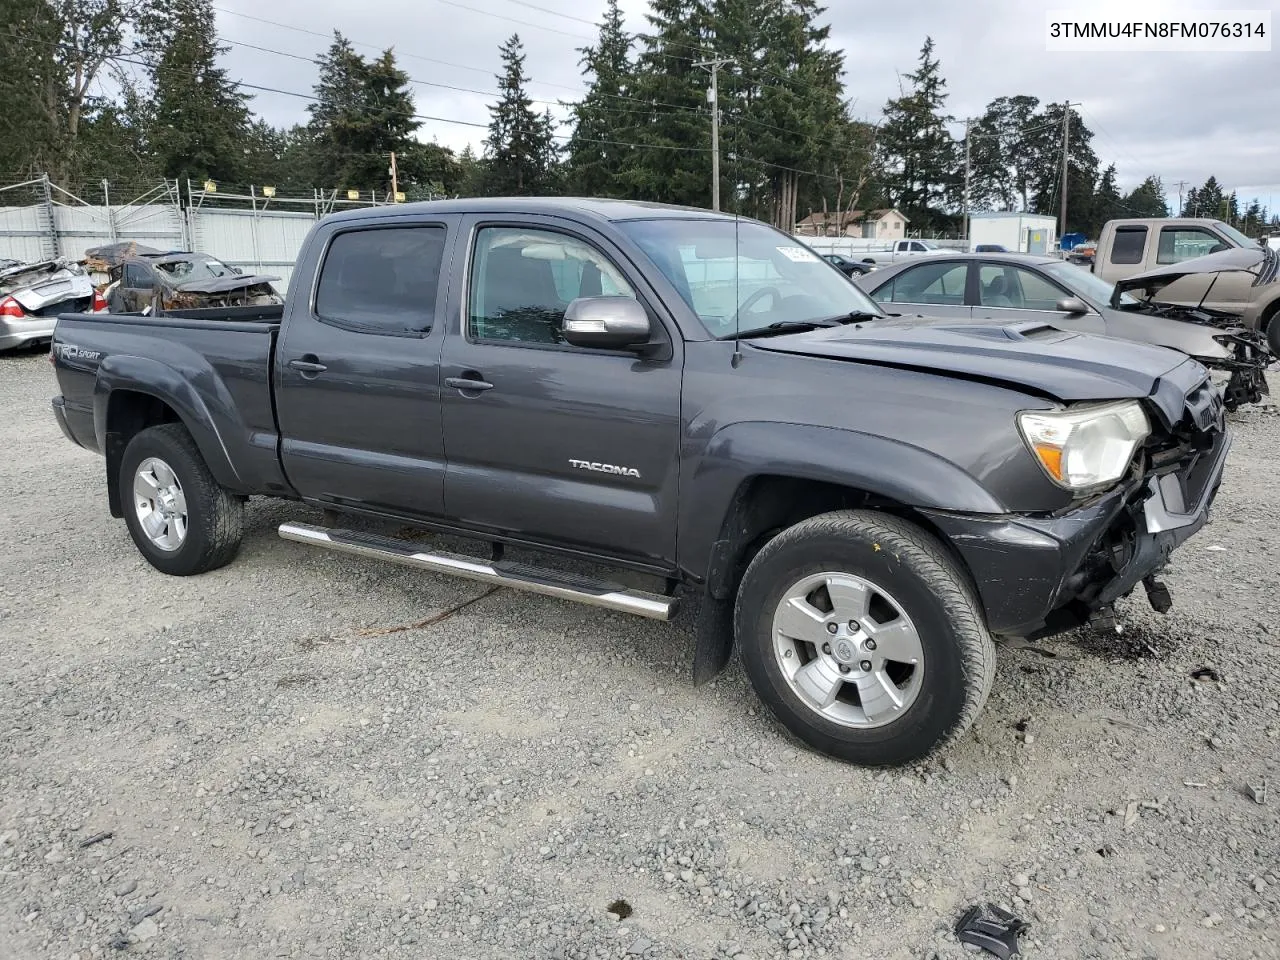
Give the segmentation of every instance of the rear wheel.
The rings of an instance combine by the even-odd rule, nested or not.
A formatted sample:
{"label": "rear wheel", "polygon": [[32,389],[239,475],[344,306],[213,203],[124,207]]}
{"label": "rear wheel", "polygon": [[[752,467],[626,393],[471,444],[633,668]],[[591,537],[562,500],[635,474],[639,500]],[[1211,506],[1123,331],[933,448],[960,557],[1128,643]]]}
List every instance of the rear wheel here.
{"label": "rear wheel", "polygon": [[126,523],[137,548],[152,565],[166,574],[181,576],[199,574],[225,565],[234,558],[242,536],[243,500],[225,491],[214,479],[186,428],[180,424],[167,424],[142,430],[129,442],[121,460],[119,486]]}
{"label": "rear wheel", "polygon": [[1263,321],[1269,347],[1274,358],[1280,359],[1280,310],[1274,310]]}
{"label": "rear wheel", "polygon": [[869,511],[841,511],[802,521],[771,540],[751,562],[739,590],[735,620],[741,657],[756,692],[785,726],[811,746],[846,761],[870,765],[900,764],[916,760],[966,732],[976,718],[990,690],[995,666],[994,646],[967,578],[943,547],[923,530],[898,518]]}

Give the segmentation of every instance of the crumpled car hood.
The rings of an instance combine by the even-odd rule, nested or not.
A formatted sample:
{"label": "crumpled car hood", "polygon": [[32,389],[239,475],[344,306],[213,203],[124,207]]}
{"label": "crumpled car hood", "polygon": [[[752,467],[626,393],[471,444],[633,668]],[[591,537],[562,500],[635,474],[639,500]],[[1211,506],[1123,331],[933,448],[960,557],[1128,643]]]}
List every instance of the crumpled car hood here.
{"label": "crumpled car hood", "polygon": [[918,318],[908,321],[888,319],[750,341],[757,349],[957,375],[1007,384],[1067,402],[1140,398],[1154,394],[1161,378],[1184,363],[1204,369],[1182,355],[1166,348],[1062,331],[1034,321],[1005,324],[954,323],[943,320],[921,322]]}
{"label": "crumpled car hood", "polygon": [[223,293],[262,284],[269,284],[280,280],[278,276],[256,275],[235,275],[225,277],[190,281],[177,285],[176,289],[182,292],[191,293],[212,294]]}
{"label": "crumpled car hood", "polygon": [[1112,294],[1111,307],[1118,307],[1121,295],[1127,292],[1137,292],[1145,299],[1157,299],[1158,292],[1173,283],[1188,276],[1239,271],[1253,274],[1253,285],[1275,281],[1280,258],[1275,252],[1258,247],[1254,248],[1235,248],[1167,265],[1118,281]]}

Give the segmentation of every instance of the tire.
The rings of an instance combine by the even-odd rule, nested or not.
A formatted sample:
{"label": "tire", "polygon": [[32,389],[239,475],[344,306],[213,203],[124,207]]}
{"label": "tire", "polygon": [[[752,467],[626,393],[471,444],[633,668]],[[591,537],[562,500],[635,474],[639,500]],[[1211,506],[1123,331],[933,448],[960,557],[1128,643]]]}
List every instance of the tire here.
{"label": "tire", "polygon": [[172,423],[145,429],[134,436],[125,449],[120,465],[119,488],[126,523],[137,549],[158,571],[175,576],[192,576],[229,564],[237,553],[242,537],[243,500],[227,492],[214,479],[186,427]]}
{"label": "tire", "polygon": [[1273,358],[1280,359],[1280,309],[1273,311],[1264,321],[1264,329]]}
{"label": "tire", "polygon": [[[793,734],[819,751],[848,762],[871,766],[897,765],[917,760],[962,736],[971,727],[987,698],[995,675],[995,649],[969,578],[935,538],[909,522],[880,512],[855,510],[827,513],[798,523],[769,541],[752,560],[740,584],[735,607],[735,628],[743,666],[758,696]],[[833,640],[825,654],[817,644],[791,638],[798,634]],[[865,603],[866,615],[847,621],[837,615]],[[820,708],[829,695],[828,679],[837,678],[835,700]],[[915,666],[909,665],[907,653],[917,653]]]}

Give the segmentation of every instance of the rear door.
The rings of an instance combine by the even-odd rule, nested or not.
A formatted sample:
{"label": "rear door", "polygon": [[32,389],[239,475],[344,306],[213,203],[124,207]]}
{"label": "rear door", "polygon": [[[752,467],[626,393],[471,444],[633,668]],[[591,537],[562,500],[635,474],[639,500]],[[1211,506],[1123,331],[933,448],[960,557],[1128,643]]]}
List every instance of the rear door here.
{"label": "rear door", "polygon": [[130,261],[123,264],[120,281],[112,297],[118,302],[118,308],[115,304],[111,305],[114,312],[141,312],[153,303],[157,281],[150,265],[142,261]]}
{"label": "rear door", "polygon": [[871,288],[871,296],[889,312],[912,313],[956,319],[969,319],[972,314],[965,297],[969,266],[969,260],[942,258],[930,258],[897,272],[878,286]]}
{"label": "rear door", "polygon": [[[443,350],[445,445],[449,456],[444,498],[448,515],[475,528],[527,540],[552,542],[665,567],[674,559],[679,456],[682,341],[642,276],[604,236],[584,226],[547,217],[515,216],[471,219],[466,286],[450,309],[452,329]],[[644,304],[663,349],[650,354],[572,347],[558,335],[566,306],[577,297],[630,296]]]}
{"label": "rear door", "polygon": [[1106,257],[1095,257],[1094,272],[1108,282],[1112,283],[1146,271],[1146,252],[1149,230],[1146,224],[1120,225],[1114,228],[1109,249],[1100,250]]}
{"label": "rear door", "polygon": [[444,455],[440,411],[440,326],[436,320],[447,296],[447,255],[458,217],[442,216],[411,220],[402,216],[377,221],[338,222],[316,239],[323,247],[311,288],[296,289],[290,297],[276,360],[276,395],[285,472],[303,498],[405,516],[438,516],[443,510]]}

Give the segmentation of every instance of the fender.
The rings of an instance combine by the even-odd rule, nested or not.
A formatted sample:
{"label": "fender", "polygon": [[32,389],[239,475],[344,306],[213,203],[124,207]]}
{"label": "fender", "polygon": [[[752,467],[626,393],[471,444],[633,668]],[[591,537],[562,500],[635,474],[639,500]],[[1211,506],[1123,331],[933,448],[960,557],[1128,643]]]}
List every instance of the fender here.
{"label": "fender", "polygon": [[203,458],[217,481],[229,489],[242,489],[244,485],[218,425],[219,418],[223,423],[234,424],[241,422],[233,401],[219,380],[213,379],[217,391],[206,399],[194,385],[191,378],[175,368],[154,359],[125,355],[110,355],[98,367],[94,388],[94,427],[99,446],[111,461],[108,439],[107,420],[110,395],[117,390],[127,390],[155,397],[172,408],[192,436]]}
{"label": "fender", "polygon": [[824,482],[854,489],[912,507],[977,514],[1006,513],[1006,508],[967,471],[927,450],[884,437],[835,428],[789,423],[751,421],[728,425],[712,435],[703,449],[691,457],[681,478],[679,551],[682,568],[705,574],[716,541],[725,537],[722,528],[736,493],[746,480],[763,475]]}

